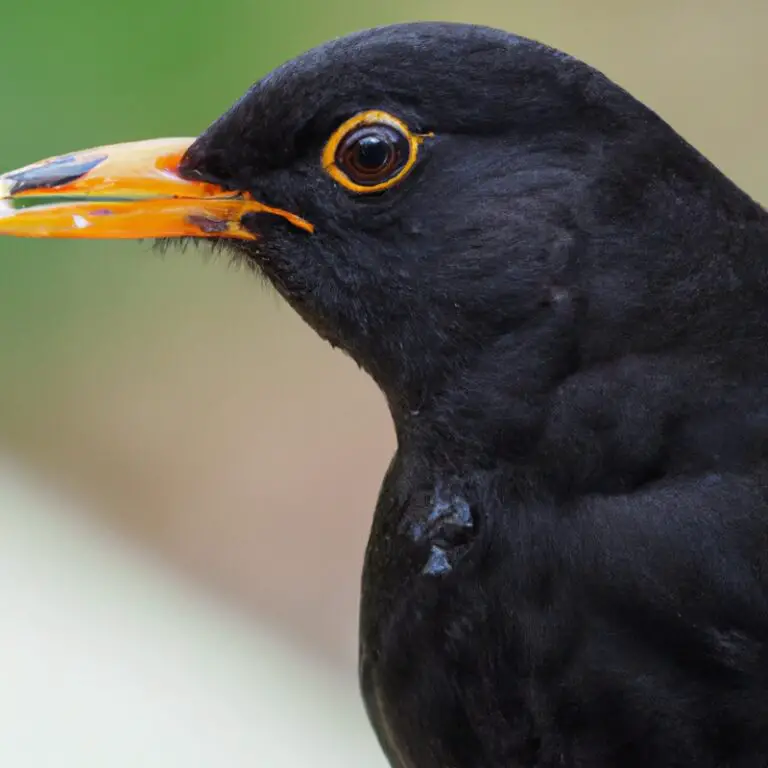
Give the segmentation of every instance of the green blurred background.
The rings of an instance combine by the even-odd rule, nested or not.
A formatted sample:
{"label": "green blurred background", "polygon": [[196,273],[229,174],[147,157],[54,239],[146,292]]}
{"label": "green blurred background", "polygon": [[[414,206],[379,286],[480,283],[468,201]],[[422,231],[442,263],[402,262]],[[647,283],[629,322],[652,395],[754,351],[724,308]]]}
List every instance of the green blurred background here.
{"label": "green blurred background", "polygon": [[[338,666],[339,674],[353,679],[359,570],[378,483],[395,444],[382,398],[351,362],[328,349],[258,280],[193,250],[157,256],[148,245],[4,240],[0,249],[0,448],[55,482],[61,491],[88,500],[96,518],[149,548],[212,593],[285,630]],[[316,43],[365,26],[414,19],[465,20],[503,27],[561,47],[597,66],[659,112],[758,200],[768,201],[768,164],[765,149],[768,4],[763,0],[528,1],[448,0],[370,3],[336,0],[271,3],[240,0],[145,0],[38,4],[5,1],[2,24],[6,66],[0,71],[0,169],[10,169],[43,157],[95,145],[152,137],[196,134],[269,69]]]}

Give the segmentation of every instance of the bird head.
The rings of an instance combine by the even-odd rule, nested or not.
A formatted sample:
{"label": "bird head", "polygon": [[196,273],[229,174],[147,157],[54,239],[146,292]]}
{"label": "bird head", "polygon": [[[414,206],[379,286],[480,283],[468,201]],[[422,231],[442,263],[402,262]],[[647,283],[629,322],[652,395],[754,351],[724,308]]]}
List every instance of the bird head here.
{"label": "bird head", "polygon": [[648,109],[591,67],[541,44],[496,30],[466,25],[419,23],[369,30],[325,44],[284,65],[261,80],[197,139],[160,140],[99,148],[38,163],[0,177],[0,234],[71,237],[190,238],[221,244],[267,277],[319,334],[348,353],[380,383],[398,422],[438,401],[448,391],[471,391],[475,408],[483,408],[501,386],[529,404],[578,368],[630,353],[640,354],[723,333],[724,319],[701,309],[724,303],[734,307],[746,281],[756,274],[756,262],[725,263],[723,243],[731,237],[751,238],[749,228],[732,223],[762,220],[762,211]]}

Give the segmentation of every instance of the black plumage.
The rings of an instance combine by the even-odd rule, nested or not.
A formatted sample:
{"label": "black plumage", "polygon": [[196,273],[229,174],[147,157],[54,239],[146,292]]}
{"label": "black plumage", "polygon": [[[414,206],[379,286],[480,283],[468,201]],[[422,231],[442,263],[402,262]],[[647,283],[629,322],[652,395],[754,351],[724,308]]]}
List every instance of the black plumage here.
{"label": "black plumage", "polygon": [[[768,461],[768,214],[644,106],[587,65],[528,40],[477,27],[425,24],[373,30],[329,44],[286,65],[259,83],[189,151],[185,169],[299,213],[318,226],[311,238],[272,218],[262,246],[240,246],[319,333],[351,354],[383,388],[395,421],[399,443],[377,506],[363,580],[360,669],[367,708],[390,762],[403,768],[765,766],[768,761]],[[322,145],[340,120],[361,109],[385,109],[417,131],[434,133],[417,168],[400,186],[373,198],[351,195],[326,176],[316,162]]]}
{"label": "black plumage", "polygon": [[[764,768],[768,762],[768,443],[768,214],[646,107],[587,65],[535,42],[481,27],[429,23],[381,28],[334,41],[281,67],[260,82],[193,144],[182,163],[183,175],[242,191],[312,222],[313,235],[267,213],[250,215],[243,222],[260,240],[226,243],[266,276],[319,334],[351,355],[377,381],[390,406],[399,442],[377,504],[363,578],[359,675],[368,712],[390,763],[398,768],[691,768]],[[414,166],[396,185],[372,194],[350,191],[319,162],[329,135],[361,110],[382,110],[404,122],[421,143]],[[375,165],[376,138],[361,163]]]}

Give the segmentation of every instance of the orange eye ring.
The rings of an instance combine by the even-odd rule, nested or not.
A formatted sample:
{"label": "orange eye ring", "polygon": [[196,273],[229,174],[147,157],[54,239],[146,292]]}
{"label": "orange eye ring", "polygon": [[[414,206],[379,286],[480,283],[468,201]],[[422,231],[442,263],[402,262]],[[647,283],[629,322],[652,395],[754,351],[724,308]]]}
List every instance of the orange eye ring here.
{"label": "orange eye ring", "polygon": [[369,110],[350,118],[335,130],[326,144],[322,154],[322,163],[325,170],[333,179],[347,190],[360,194],[368,194],[384,191],[396,185],[410,172],[416,162],[420,145],[434,134],[413,134],[403,121],[383,111]]}

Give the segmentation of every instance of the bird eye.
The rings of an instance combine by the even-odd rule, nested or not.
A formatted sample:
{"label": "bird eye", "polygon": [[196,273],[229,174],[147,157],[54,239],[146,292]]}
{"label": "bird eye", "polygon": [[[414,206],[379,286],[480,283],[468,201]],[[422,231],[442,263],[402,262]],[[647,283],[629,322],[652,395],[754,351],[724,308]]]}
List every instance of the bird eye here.
{"label": "bird eye", "polygon": [[336,167],[343,171],[351,181],[362,186],[373,186],[386,182],[401,169],[408,159],[410,151],[410,147],[407,137],[387,125],[370,125],[353,130],[345,137],[339,146],[336,155]]}
{"label": "bird eye", "polygon": [[330,138],[323,153],[323,164],[327,172],[340,184],[351,191],[359,193],[379,192],[394,186],[411,170],[417,158],[418,149],[425,136],[412,134],[402,121],[386,113],[378,111],[362,112],[341,125]]}

